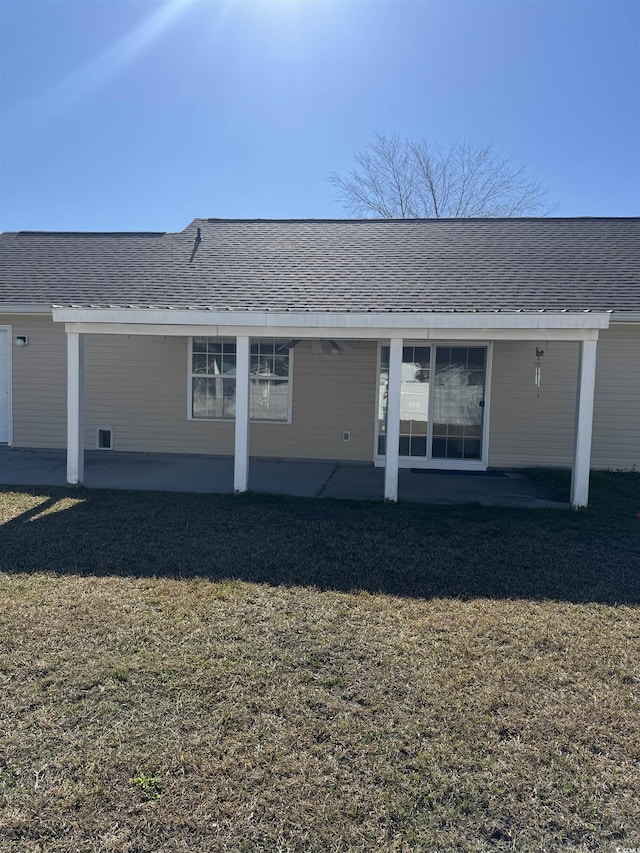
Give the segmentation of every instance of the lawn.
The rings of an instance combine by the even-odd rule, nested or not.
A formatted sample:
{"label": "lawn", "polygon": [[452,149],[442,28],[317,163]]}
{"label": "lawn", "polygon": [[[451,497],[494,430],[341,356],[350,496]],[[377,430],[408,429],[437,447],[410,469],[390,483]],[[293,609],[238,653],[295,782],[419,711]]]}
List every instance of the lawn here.
{"label": "lawn", "polygon": [[[640,801],[637,796],[640,753],[640,519],[640,474],[593,476],[592,507],[584,512],[370,504],[353,502],[52,489],[0,489],[0,851],[37,851],[195,851],[612,851],[640,847]],[[566,477],[552,476],[557,489],[566,489]]]}

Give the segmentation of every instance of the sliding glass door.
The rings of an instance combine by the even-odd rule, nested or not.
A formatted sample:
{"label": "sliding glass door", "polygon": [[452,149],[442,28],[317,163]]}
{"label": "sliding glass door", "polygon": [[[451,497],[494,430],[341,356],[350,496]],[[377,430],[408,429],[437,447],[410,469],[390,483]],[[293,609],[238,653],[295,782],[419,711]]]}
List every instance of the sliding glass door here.
{"label": "sliding glass door", "polygon": [[431,446],[433,459],[467,459],[480,460],[482,453],[482,439],[486,366],[486,347],[457,347],[437,346],[433,388],[433,426]]}
{"label": "sliding glass door", "polygon": [[[487,353],[487,346],[470,346],[412,345],[403,347],[399,452],[401,457],[410,457],[416,460],[482,460]],[[378,427],[378,455],[383,456],[386,450],[386,431],[389,347],[383,345],[380,356]]]}

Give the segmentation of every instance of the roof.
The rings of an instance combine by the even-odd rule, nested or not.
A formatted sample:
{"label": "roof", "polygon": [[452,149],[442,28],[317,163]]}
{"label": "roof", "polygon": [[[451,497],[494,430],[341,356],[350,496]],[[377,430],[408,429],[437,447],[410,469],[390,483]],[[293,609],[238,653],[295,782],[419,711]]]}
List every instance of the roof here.
{"label": "roof", "polygon": [[640,311],[640,218],[510,219],[336,220],[240,220],[196,219],[180,233],[91,233],[21,232],[0,234],[0,305],[54,305],[86,307],[165,307],[242,311],[371,311],[375,312],[484,311]]}

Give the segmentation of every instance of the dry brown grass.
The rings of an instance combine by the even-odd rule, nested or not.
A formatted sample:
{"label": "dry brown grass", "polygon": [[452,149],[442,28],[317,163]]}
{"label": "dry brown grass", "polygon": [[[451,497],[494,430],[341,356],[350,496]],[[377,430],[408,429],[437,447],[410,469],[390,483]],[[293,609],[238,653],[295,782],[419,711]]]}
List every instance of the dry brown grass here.
{"label": "dry brown grass", "polygon": [[[0,850],[28,853],[70,851],[359,851],[612,850],[640,846],[638,675],[640,636],[637,606],[551,600],[398,596],[228,579],[111,576],[31,570],[0,573]],[[46,511],[66,520],[71,541],[78,498],[63,492],[47,502],[35,492],[4,497],[3,520],[20,517],[31,530]],[[388,530],[399,522],[392,514]]]}

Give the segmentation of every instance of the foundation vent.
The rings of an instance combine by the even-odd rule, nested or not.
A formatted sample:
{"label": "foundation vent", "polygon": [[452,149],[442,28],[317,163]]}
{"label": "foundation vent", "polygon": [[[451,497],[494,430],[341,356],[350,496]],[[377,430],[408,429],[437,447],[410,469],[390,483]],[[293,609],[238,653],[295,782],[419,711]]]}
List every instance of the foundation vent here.
{"label": "foundation vent", "polygon": [[113,450],[113,427],[98,427],[96,437],[96,449],[101,450]]}

